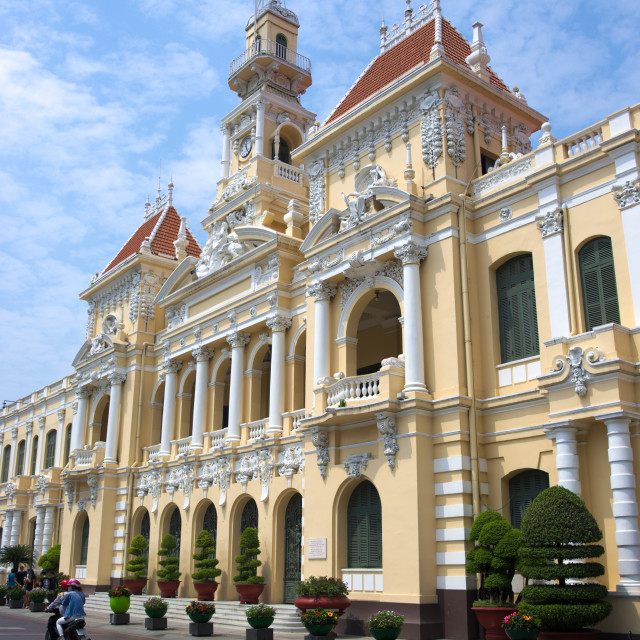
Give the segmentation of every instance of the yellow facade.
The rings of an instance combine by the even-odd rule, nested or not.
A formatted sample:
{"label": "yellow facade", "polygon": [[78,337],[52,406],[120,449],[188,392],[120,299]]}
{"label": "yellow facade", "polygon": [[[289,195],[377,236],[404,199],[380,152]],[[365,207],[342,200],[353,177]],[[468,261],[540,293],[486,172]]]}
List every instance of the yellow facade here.
{"label": "yellow facade", "polygon": [[[62,543],[61,569],[99,591],[123,578],[128,544],[141,531],[149,537],[149,593],[157,593],[156,552],[165,533],[180,531],[180,595],[192,596],[193,542],[215,508],[220,579],[217,600],[237,599],[232,579],[240,532],[252,500],[257,512],[266,602],[290,601],[292,579],[312,575],[342,576],[351,587],[353,632],[370,611],[389,606],[406,613],[406,638],[475,638],[470,608],[476,577],[465,575],[464,558],[472,515],[489,506],[514,519],[514,491],[534,471],[547,482],[579,492],[604,532],[606,582],[615,611],[600,627],[612,635],[640,629],[640,540],[635,479],[640,471],[638,375],[640,335],[640,264],[633,247],[640,237],[639,142],[640,105],[624,108],[568,138],[556,141],[544,119],[518,94],[489,81],[486,63],[471,58],[484,45],[477,29],[466,66],[447,57],[447,36],[437,7],[413,16],[414,25],[380,52],[393,60],[393,48],[423,27],[436,33],[428,60],[319,126],[299,100],[311,81],[309,61],[297,52],[297,17],[275,0],[261,4],[257,27],[248,21],[245,53],[232,62],[229,84],[242,101],[224,120],[225,148],[216,200],[202,221],[209,238],[200,258],[155,254],[143,248],[99,277],[81,296],[89,305],[87,338],[73,364],[75,373],[1,410],[3,545],[33,542],[38,552]],[[354,490],[371,482],[380,499],[381,528],[368,561],[349,548]],[[610,297],[593,303],[586,251],[600,251],[599,276]],[[301,511],[287,509],[301,495]],[[593,324],[599,308],[605,321]]]}

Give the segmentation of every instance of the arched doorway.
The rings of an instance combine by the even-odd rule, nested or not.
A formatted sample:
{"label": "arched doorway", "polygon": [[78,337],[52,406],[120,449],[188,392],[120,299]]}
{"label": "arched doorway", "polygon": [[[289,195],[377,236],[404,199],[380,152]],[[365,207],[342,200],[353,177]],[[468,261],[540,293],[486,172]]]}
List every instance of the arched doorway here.
{"label": "arched doorway", "polygon": [[296,493],[290,499],[285,512],[284,533],[284,603],[293,603],[296,596],[295,589],[301,578],[301,555],[302,525],[302,498],[300,494]]}
{"label": "arched doorway", "polygon": [[212,535],[214,542],[214,550],[217,546],[217,512],[215,506],[211,503],[205,512],[203,519],[203,530],[207,531]]}
{"label": "arched doorway", "polygon": [[252,497],[245,505],[242,512],[241,521],[240,534],[248,527],[258,528],[258,511],[257,506],[255,501]]}
{"label": "arched doorway", "polygon": [[181,519],[180,510],[176,507],[173,512],[169,524],[169,532],[176,540],[177,545],[175,549],[171,551],[170,556],[175,557],[180,557],[181,531]]}

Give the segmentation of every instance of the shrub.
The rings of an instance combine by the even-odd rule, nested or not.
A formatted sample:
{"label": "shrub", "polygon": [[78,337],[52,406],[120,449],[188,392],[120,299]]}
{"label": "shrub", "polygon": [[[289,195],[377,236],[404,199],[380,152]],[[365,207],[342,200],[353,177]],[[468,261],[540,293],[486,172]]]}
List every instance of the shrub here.
{"label": "shrub", "polygon": [[247,618],[271,618],[275,617],[276,609],[270,606],[263,603],[259,603],[258,605],[254,605],[246,609],[245,613]]}
{"label": "shrub", "polygon": [[36,603],[44,602],[49,592],[43,588],[34,588],[29,594],[30,600]]}
{"label": "shrub", "polygon": [[348,589],[343,580],[331,577],[320,576],[320,577],[311,576],[308,578],[299,582],[296,588],[296,595],[304,597],[315,597],[326,596],[333,597],[337,596],[348,595]]}
{"label": "shrub", "polygon": [[384,611],[379,611],[367,620],[367,624],[370,629],[397,629],[401,628],[404,622],[404,616],[400,615],[393,611],[383,610]]}
{"label": "shrub", "polygon": [[257,529],[252,527],[247,527],[241,534],[239,543],[241,555],[236,556],[235,561],[238,574],[233,577],[233,582],[241,584],[261,584],[265,581],[263,576],[257,576],[257,568],[263,564],[256,558],[261,553],[260,549]]}
{"label": "shrub", "polygon": [[37,563],[45,572],[51,571],[58,572],[60,559],[61,548],[61,544],[57,544],[50,547],[50,548],[45,554],[41,555]]}
{"label": "shrub", "polygon": [[502,626],[504,629],[515,630],[535,630],[540,628],[540,621],[532,616],[526,615],[520,611],[516,611],[505,617]]}
{"label": "shrub", "polygon": [[177,547],[177,541],[173,535],[168,534],[162,539],[158,555],[162,559],[158,562],[162,568],[157,570],[157,575],[160,580],[167,581],[179,581],[181,574],[179,570],[179,557],[170,555]]}
{"label": "shrub", "polygon": [[146,611],[147,609],[151,610],[162,610],[166,613],[168,609],[168,603],[160,597],[151,597],[142,604]]}
{"label": "shrub", "polygon": [[0,597],[6,597],[7,593],[8,590],[6,586],[0,585]]}
{"label": "shrub", "polygon": [[468,551],[467,556],[466,572],[470,574],[480,574],[481,580],[478,595],[480,600],[488,600],[490,605],[507,604],[513,602],[513,593],[511,583],[515,573],[520,541],[520,532],[509,524],[501,514],[495,511],[488,510],[479,514],[475,519],[470,532],[469,538],[476,541],[476,545]]}
{"label": "shrub", "polygon": [[25,596],[25,591],[22,587],[18,586],[11,587],[7,591],[7,595],[10,600],[20,600]]}
{"label": "shrub", "polygon": [[526,511],[522,522],[519,570],[526,579],[552,581],[556,584],[526,585],[521,593],[522,601],[518,607],[523,613],[540,619],[543,629],[550,631],[577,631],[596,624],[609,615],[613,605],[602,600],[607,594],[606,586],[591,582],[572,583],[576,581],[604,575],[604,568],[599,562],[575,562],[581,560],[600,557],[604,552],[603,546],[594,544],[602,538],[602,533],[583,501],[575,494],[565,488],[556,486],[546,489],[537,496]]}
{"label": "shrub", "polygon": [[201,552],[193,554],[193,559],[196,560],[195,565],[196,571],[193,572],[192,577],[193,581],[204,583],[211,583],[215,582],[215,578],[221,575],[221,570],[217,568],[219,561],[215,556],[215,552],[213,536],[207,530],[202,530],[197,537],[195,542],[195,546],[201,549]]}
{"label": "shrub", "polygon": [[303,614],[301,616],[301,623],[306,626],[330,624],[335,625],[338,623],[338,616],[335,612],[328,611],[322,608],[317,608],[312,610],[308,610]]}
{"label": "shrub", "polygon": [[109,598],[127,597],[131,597],[131,593],[130,589],[123,585],[118,586],[113,588],[108,591]]}
{"label": "shrub", "polygon": [[134,557],[127,563],[125,568],[130,577],[140,579],[147,577],[147,567],[148,559],[145,554],[147,547],[147,541],[141,534],[134,537],[128,550],[128,554]]}

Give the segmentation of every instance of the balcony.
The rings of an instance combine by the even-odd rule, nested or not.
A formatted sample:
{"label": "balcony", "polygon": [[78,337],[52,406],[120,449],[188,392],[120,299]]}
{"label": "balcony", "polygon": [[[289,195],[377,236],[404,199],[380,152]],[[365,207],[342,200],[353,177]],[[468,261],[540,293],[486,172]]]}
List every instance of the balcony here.
{"label": "balcony", "polygon": [[104,461],[106,443],[99,441],[95,443],[95,444],[93,449],[89,449],[87,444],[84,449],[75,451],[70,457],[73,461],[73,468],[77,469],[82,468],[96,468],[102,465],[103,459]]}
{"label": "balcony", "polygon": [[262,39],[258,41],[258,46],[252,46],[230,63],[230,77],[235,75],[254,60],[264,58],[273,58],[285,62],[298,70],[311,75],[311,61],[297,52],[270,39]]}

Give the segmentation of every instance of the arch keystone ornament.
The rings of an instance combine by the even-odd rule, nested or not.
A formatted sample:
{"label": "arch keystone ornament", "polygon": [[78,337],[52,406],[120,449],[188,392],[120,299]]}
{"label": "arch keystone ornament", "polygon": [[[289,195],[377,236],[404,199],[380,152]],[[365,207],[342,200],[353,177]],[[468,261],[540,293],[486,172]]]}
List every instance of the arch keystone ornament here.
{"label": "arch keystone ornament", "polygon": [[368,465],[368,461],[374,458],[368,453],[363,453],[359,454],[353,454],[348,456],[344,463],[344,467],[349,478],[354,479],[359,479]]}
{"label": "arch keystone ornament", "polygon": [[578,396],[583,397],[587,395],[587,384],[592,377],[586,370],[583,363],[584,358],[592,365],[605,359],[601,351],[596,347],[585,350],[577,345],[569,349],[568,355],[557,359],[555,363],[555,369],[559,374],[563,374],[569,364],[569,379],[574,385],[575,392]]}

